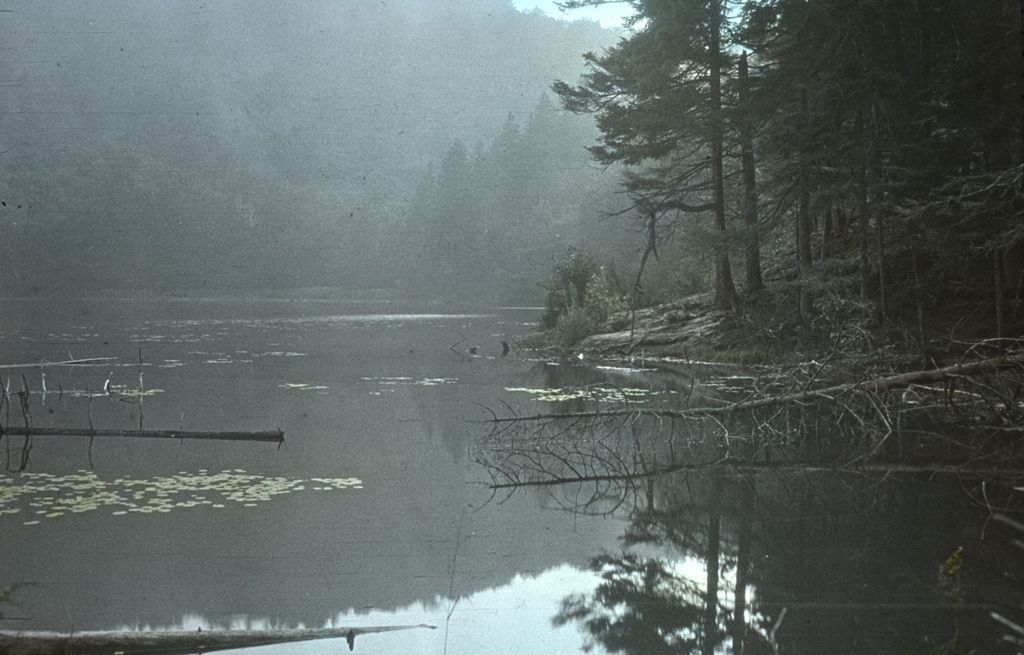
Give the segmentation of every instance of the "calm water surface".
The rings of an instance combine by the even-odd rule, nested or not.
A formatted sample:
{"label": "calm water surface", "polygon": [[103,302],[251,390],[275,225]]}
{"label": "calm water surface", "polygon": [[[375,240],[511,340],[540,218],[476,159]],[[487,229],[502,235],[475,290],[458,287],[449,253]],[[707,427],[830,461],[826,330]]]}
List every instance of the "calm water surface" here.
{"label": "calm water surface", "polygon": [[[589,563],[604,552],[606,582],[627,569],[621,536],[631,532],[635,561],[662,563],[663,579],[613,606],[620,617],[665,596],[657,589],[703,581],[708,517],[700,480],[663,480],[656,492],[661,513],[641,526],[627,510],[605,517],[566,512],[544,489],[493,498],[484,484],[491,478],[472,458],[489,408],[530,412],[577,404],[670,403],[677,394],[694,394],[694,380],[632,363],[549,362],[518,351],[503,358],[501,343],[531,330],[538,311],[494,308],[448,312],[407,306],[330,302],[68,302],[7,301],[0,326],[5,364],[104,356],[117,359],[89,366],[48,368],[44,380],[38,368],[0,370],[19,389],[22,372],[30,388],[32,425],[117,428],[286,431],[286,445],[185,441],[36,437],[26,473],[5,472],[0,479],[1,584],[22,583],[0,621],[2,629],[51,630],[375,626],[429,623],[439,628],[360,636],[356,649],[433,653],[578,652],[592,638],[576,620],[557,627],[551,622],[568,594],[591,600],[601,580]],[[996,644],[1001,634],[989,612],[1019,613],[1021,565],[1012,527],[993,523],[983,535],[987,515],[960,481],[918,477],[863,485],[805,479],[761,486],[753,497],[726,489],[721,524],[721,616],[729,613],[741,533],[751,568],[748,621],[766,636],[772,627],[781,652],[923,652],[950,642]],[[642,653],[666,633],[656,617],[630,639]],[[712,396],[743,379],[720,370],[696,391]],[[955,575],[942,576],[941,565],[959,547],[970,555]],[[274,651],[315,652],[340,648],[336,642],[288,646]],[[20,436],[0,443],[16,465]],[[684,609],[686,594],[668,594]],[[8,421],[23,421],[16,405]]]}

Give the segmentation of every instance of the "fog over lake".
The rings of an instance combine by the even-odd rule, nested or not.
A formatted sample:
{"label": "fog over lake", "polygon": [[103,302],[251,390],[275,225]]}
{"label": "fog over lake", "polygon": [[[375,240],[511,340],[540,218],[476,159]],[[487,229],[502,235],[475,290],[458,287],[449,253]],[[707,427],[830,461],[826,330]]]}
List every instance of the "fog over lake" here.
{"label": "fog over lake", "polygon": [[982,36],[1017,14],[1005,0],[973,10],[952,1],[646,0],[314,0],[284,3],[243,0],[10,0],[0,5],[0,540],[0,655],[105,654],[393,652],[450,655],[525,653],[1019,653],[1024,633],[1022,492],[1024,193],[1016,69],[1000,65],[1007,41]]}

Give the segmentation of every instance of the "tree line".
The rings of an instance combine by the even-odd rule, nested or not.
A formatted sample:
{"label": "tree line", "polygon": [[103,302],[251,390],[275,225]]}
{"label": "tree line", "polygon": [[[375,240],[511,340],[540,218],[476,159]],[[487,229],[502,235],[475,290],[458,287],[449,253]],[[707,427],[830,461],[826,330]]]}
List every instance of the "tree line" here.
{"label": "tree line", "polygon": [[602,238],[584,225],[585,220],[617,203],[616,175],[605,175],[590,160],[582,145],[595,140],[593,125],[557,107],[546,93],[538,99],[532,112],[522,121],[509,113],[492,143],[471,149],[459,139],[452,142],[441,157],[422,172],[409,201],[402,240],[413,253],[395,265],[407,288],[452,292],[510,300],[537,298],[539,282],[553,261],[567,246],[588,239],[614,248],[615,238]]}
{"label": "tree line", "polygon": [[[600,135],[590,154],[599,164],[624,166],[622,186],[632,205],[626,216],[645,232],[644,262],[670,232],[703,226],[714,264],[713,288],[716,305],[735,309],[771,281],[792,292],[800,322],[811,320],[817,299],[839,297],[881,321],[898,316],[923,323],[929,311],[982,298],[999,334],[1017,317],[1024,257],[1024,196],[1021,192],[1024,146],[1021,124],[1020,16],[1010,0],[971,3],[960,0],[632,0],[631,31],[610,48],[585,55],[587,71],[576,83],[557,81],[553,87],[567,110],[593,116]],[[569,0],[567,8],[601,4],[601,0]],[[743,260],[743,276],[733,275],[736,258]]]}

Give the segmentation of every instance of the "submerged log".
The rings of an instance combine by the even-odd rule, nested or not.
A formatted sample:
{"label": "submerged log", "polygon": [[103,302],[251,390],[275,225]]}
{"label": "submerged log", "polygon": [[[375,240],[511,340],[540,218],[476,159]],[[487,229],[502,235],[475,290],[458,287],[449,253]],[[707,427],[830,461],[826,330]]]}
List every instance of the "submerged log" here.
{"label": "submerged log", "polygon": [[809,403],[836,399],[844,395],[860,393],[875,394],[894,389],[904,388],[914,385],[942,382],[952,379],[993,373],[1014,368],[1024,367],[1024,352],[1016,352],[1007,355],[961,363],[940,368],[908,372],[781,395],[769,395],[719,406],[686,408],[675,410],[637,408],[582,412],[536,414],[528,416],[494,417],[488,421],[494,423],[508,423],[565,419],[583,419],[649,415],[667,418],[689,418],[701,416],[726,415],[737,412],[788,404]]}
{"label": "submerged log", "polygon": [[73,359],[51,362],[46,361],[21,364],[4,364],[0,365],[0,369],[33,368],[41,368],[49,366],[80,366],[96,364],[106,362],[116,361],[118,357],[99,357],[95,358]]}
{"label": "submerged log", "polygon": [[129,430],[57,427],[27,427],[9,426],[0,428],[0,435],[7,434],[23,436],[61,436],[104,437],[153,438],[268,442],[280,444],[284,443],[284,434],[282,430],[245,432],[241,431],[220,432],[168,430]]}
{"label": "submerged log", "polygon": [[72,634],[49,632],[26,632],[0,631],[0,652],[4,655],[65,655],[72,652],[78,655],[130,655],[134,654],[155,655],[170,655],[208,652],[295,642],[330,639],[345,639],[351,641],[358,635],[420,628],[437,629],[432,624],[305,630],[294,629],[278,630],[201,631],[121,632],[87,632]]}
{"label": "submerged log", "polygon": [[517,480],[490,484],[487,488],[496,490],[554,486],[598,482],[627,482],[655,478],[675,473],[688,472],[706,473],[732,477],[742,477],[766,474],[795,474],[804,475],[814,473],[839,474],[862,474],[869,473],[892,474],[912,474],[1002,477],[1017,479],[1024,477],[1024,469],[1017,467],[980,466],[962,465],[943,462],[865,462],[830,465],[826,463],[781,461],[768,462],[758,461],[721,461],[705,463],[676,463],[640,471],[589,475],[555,476],[541,479]]}

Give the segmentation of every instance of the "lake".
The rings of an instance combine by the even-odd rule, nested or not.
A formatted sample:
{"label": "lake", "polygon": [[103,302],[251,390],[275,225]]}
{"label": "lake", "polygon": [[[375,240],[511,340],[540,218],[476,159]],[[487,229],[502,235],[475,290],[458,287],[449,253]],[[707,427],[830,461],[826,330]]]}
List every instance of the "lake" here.
{"label": "lake", "polygon": [[[711,549],[719,563],[718,650],[731,648],[728,620],[739,567],[745,575],[749,652],[776,645],[780,652],[927,652],[955,643],[1014,652],[993,612],[1019,622],[1024,558],[1015,526],[1020,494],[1006,484],[933,475],[786,475],[721,481],[702,474],[662,476],[649,486],[647,512],[631,498],[586,500],[595,492],[586,485],[520,489],[510,495],[488,489],[494,471],[482,466],[492,412],[502,415],[601,407],[671,405],[696,394],[709,400],[741,391],[750,379],[742,370],[629,361],[552,360],[501,344],[533,330],[540,311],[528,308],[444,308],[412,303],[214,299],[165,302],[106,300],[51,302],[8,299],[0,322],[3,364],[111,357],[88,365],[47,367],[41,368],[0,369],[15,391],[28,384],[32,426],[221,431],[283,429],[285,444],[118,438],[34,437],[26,471],[16,473],[22,437],[6,435],[0,445],[9,467],[0,479],[1,588],[17,583],[9,604],[0,605],[0,630],[227,629],[286,627],[437,626],[359,636],[356,649],[414,653],[573,653],[592,641],[600,652],[617,644],[604,632],[580,629],[588,617],[638,617],[621,635],[640,653],[668,640],[682,653],[701,623],[693,616],[677,624],[644,607],[668,607],[676,618],[697,610]],[[320,652],[345,645],[318,643],[263,648],[276,652]],[[23,424],[16,393],[4,408],[4,425]],[[562,600],[576,593],[575,616]]]}

